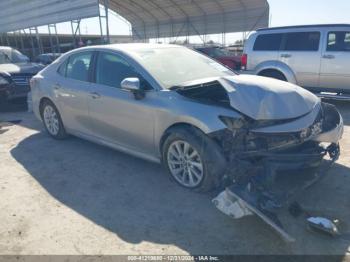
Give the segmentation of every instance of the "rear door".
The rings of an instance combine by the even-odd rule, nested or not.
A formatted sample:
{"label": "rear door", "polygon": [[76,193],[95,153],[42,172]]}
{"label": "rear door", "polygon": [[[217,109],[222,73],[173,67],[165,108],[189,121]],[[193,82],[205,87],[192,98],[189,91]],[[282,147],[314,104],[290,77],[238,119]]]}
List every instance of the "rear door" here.
{"label": "rear door", "polygon": [[321,67],[320,78],[320,87],[327,89],[338,91],[339,90],[343,91],[350,92],[350,30],[341,30],[337,31],[336,30],[327,32],[326,43],[323,50]]}
{"label": "rear door", "polygon": [[287,65],[291,68],[295,75],[298,85],[305,87],[313,88],[317,88],[319,84],[320,56],[320,47],[321,31],[310,31],[306,32],[295,32],[285,33],[283,37],[283,41],[281,50],[279,54],[279,60]]}
{"label": "rear door", "polygon": [[77,132],[90,135],[91,133],[91,127],[89,119],[87,99],[89,94],[91,91],[91,85],[89,76],[91,75],[91,64],[93,56],[93,51],[85,51],[71,55],[65,62],[60,65],[58,72],[59,76],[52,85],[58,102],[63,121],[67,128]]}

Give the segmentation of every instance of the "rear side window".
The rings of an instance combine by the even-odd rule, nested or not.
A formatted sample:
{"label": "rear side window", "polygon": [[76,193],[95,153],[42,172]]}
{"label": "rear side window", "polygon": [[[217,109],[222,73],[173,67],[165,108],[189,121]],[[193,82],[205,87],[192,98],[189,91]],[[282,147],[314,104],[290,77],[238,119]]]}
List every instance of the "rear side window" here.
{"label": "rear side window", "polygon": [[350,52],[350,32],[339,31],[337,32],[331,32],[328,34],[327,51],[349,52]]}
{"label": "rear side window", "polygon": [[286,33],[285,36],[285,43],[283,49],[285,51],[318,51],[319,49],[320,37],[320,32],[298,32],[294,33]]}
{"label": "rear side window", "polygon": [[92,58],[92,52],[83,52],[81,53],[75,54],[71,56],[70,55],[69,61],[67,65],[66,72],[66,77],[69,78],[81,81],[89,82],[89,74],[90,66]]}
{"label": "rear side window", "polygon": [[267,34],[259,35],[256,40],[254,46],[253,50],[256,51],[279,51],[280,49],[282,38],[282,34],[276,33],[278,34]]}

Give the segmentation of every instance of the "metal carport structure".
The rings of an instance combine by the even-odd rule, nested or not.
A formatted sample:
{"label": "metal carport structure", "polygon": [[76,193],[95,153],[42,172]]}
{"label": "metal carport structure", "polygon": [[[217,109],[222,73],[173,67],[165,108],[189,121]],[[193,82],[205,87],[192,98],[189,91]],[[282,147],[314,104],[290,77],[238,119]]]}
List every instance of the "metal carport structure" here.
{"label": "metal carport structure", "polygon": [[[9,41],[8,32],[12,32],[11,39],[15,41],[15,46],[23,46],[23,36],[29,40],[33,54],[42,53],[43,49],[37,26],[47,26],[52,50],[58,53],[60,44],[57,37],[56,23],[71,22],[73,47],[77,46],[77,41],[80,37],[80,23],[81,19],[92,17],[100,17],[101,44],[109,41],[108,8],[130,22],[134,39],[142,40],[147,39],[197,35],[202,36],[210,34],[222,34],[223,36],[227,33],[251,31],[255,29],[268,26],[269,16],[269,6],[267,0],[25,0],[1,0],[0,5],[0,34],[0,44],[12,45]],[[105,11],[101,13],[99,4],[104,7]],[[103,18],[106,22],[105,27],[101,25]],[[104,30],[107,37],[102,36]]]}
{"label": "metal carport structure", "polygon": [[[109,8],[123,17],[131,23],[133,34],[136,38],[142,39],[199,35],[241,32],[251,31],[255,29],[268,26],[269,16],[269,6],[267,0],[109,0]],[[104,1],[100,0],[101,4]]]}

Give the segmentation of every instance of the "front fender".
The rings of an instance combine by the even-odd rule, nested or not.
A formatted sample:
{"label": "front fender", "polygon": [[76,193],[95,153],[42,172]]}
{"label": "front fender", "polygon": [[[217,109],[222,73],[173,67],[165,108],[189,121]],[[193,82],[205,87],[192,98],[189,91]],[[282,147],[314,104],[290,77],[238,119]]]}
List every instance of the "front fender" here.
{"label": "front fender", "polygon": [[217,106],[195,103],[193,101],[182,99],[175,99],[176,95],[175,96],[173,103],[167,103],[167,107],[163,107],[155,112],[155,130],[154,135],[155,147],[159,148],[163,136],[170,127],[182,124],[194,126],[206,134],[208,134],[227,128],[225,124],[220,120],[219,116],[225,116],[234,118],[238,118],[242,115],[233,110]]}

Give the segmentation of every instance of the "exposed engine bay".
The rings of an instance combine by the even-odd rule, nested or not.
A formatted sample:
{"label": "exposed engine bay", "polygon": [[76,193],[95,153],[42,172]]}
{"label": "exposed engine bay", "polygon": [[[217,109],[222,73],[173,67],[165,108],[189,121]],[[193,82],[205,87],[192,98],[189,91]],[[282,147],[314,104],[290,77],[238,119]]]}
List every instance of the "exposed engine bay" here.
{"label": "exposed engine bay", "polygon": [[[201,83],[188,83],[176,90],[179,94],[197,102],[230,108],[240,113],[240,117],[236,118],[220,116],[221,121],[228,127],[208,135],[220,145],[228,163],[223,183],[226,189],[216,197],[213,201],[217,208],[226,214],[237,219],[254,213],[260,217],[280,234],[286,242],[295,240],[284,229],[283,224],[278,217],[279,210],[291,203],[294,197],[326,175],[328,169],[339,157],[340,153],[339,142],[343,133],[343,119],[335,106],[322,102],[312,94],[296,86],[288,84],[285,90],[276,93],[268,79],[263,81],[262,86],[247,86],[244,79],[237,81],[233,79],[216,79]],[[272,81],[275,86],[280,81]]]}

